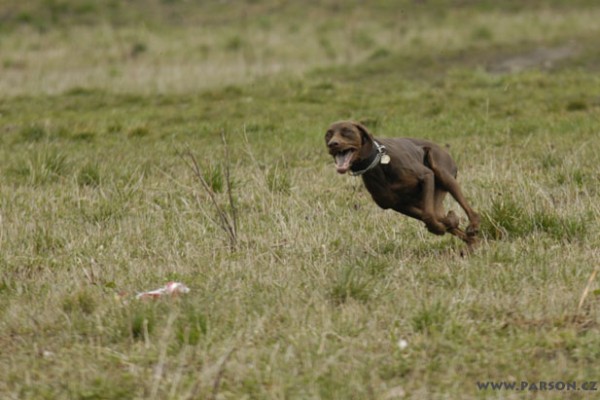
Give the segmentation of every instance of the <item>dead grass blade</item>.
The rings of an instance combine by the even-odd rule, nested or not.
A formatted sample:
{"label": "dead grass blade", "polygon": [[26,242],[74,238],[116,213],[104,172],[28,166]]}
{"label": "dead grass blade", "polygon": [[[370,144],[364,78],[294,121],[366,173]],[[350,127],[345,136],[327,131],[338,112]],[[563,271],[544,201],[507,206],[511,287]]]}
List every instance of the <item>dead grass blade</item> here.
{"label": "dead grass blade", "polygon": [[219,220],[218,226],[222,228],[226,234],[229,240],[230,249],[234,251],[237,247],[238,238],[237,233],[237,212],[234,201],[233,192],[230,175],[229,160],[229,154],[226,143],[224,133],[222,133],[222,138],[225,148],[225,173],[227,193],[229,201],[229,205],[231,210],[231,215],[221,206],[214,191],[204,177],[202,170],[195,156],[190,150],[179,154],[180,157],[193,173],[195,177],[200,183],[202,187],[209,197],[217,212]]}
{"label": "dead grass blade", "polygon": [[577,309],[577,313],[579,314],[588,295],[591,287],[593,283],[598,272],[599,267],[596,267],[591,273],[585,288],[581,295],[579,303]]}

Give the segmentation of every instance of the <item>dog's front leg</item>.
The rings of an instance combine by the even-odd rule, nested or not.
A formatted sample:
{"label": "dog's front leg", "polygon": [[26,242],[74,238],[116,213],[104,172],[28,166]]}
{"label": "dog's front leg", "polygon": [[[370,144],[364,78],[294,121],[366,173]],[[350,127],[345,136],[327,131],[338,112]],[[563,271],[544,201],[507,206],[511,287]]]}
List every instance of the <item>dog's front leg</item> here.
{"label": "dog's front leg", "polygon": [[444,235],[447,230],[445,225],[438,220],[435,214],[434,202],[435,184],[435,178],[433,172],[427,172],[422,179],[422,219],[429,231],[437,235]]}

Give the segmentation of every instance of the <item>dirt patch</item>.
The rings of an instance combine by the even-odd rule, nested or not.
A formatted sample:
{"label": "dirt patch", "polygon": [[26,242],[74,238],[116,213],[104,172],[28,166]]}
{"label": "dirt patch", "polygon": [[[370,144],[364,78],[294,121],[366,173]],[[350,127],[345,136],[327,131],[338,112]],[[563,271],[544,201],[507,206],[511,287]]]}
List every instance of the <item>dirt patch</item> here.
{"label": "dirt patch", "polygon": [[580,54],[580,50],[574,42],[556,47],[539,47],[524,53],[496,60],[488,64],[488,71],[494,73],[517,73],[524,70],[536,68],[543,69],[552,69],[559,62],[576,57]]}

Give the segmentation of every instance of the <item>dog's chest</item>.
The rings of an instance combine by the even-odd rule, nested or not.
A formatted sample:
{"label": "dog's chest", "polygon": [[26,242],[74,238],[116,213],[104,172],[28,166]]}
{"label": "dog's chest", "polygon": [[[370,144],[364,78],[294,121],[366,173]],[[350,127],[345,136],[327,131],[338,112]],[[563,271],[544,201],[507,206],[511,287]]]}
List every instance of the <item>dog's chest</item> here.
{"label": "dog's chest", "polygon": [[364,174],[363,179],[366,188],[370,193],[374,201],[381,207],[385,209],[393,208],[401,204],[410,204],[418,201],[420,197],[420,183],[418,179],[415,175],[399,170],[385,167],[379,169],[372,174]]}

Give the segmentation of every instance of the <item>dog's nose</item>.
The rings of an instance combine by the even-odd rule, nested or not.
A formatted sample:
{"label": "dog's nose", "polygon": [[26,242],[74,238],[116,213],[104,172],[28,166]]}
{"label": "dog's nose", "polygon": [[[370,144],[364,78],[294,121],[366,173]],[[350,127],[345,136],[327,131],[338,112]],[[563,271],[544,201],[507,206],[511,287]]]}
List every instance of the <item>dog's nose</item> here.
{"label": "dog's nose", "polygon": [[339,147],[340,143],[337,141],[333,140],[328,143],[328,147],[333,149],[334,148]]}

